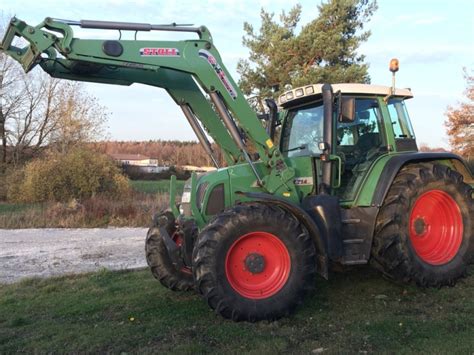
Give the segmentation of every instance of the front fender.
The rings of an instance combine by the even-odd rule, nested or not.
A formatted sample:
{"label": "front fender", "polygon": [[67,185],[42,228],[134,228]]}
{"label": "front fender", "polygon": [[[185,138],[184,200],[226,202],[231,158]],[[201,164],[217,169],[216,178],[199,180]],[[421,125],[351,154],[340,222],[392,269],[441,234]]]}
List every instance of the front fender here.
{"label": "front fender", "polygon": [[306,211],[296,204],[289,201],[289,200],[265,193],[251,192],[236,192],[236,194],[242,195],[260,203],[267,204],[277,205],[292,214],[303,224],[310,234],[315,242],[317,254],[317,270],[320,275],[326,279],[328,279],[328,256],[326,243],[318,226]]}

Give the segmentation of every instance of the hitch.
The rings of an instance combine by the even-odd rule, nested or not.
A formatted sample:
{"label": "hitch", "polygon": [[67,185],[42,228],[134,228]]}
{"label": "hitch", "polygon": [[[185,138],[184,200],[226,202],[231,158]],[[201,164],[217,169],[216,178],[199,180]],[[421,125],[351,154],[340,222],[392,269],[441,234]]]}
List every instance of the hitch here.
{"label": "hitch", "polygon": [[158,221],[160,235],[166,247],[169,256],[174,266],[179,269],[183,268],[184,264],[180,255],[180,249],[170,236],[166,228],[167,222],[168,224],[168,220],[164,215]]}
{"label": "hitch", "polygon": [[178,269],[184,268],[184,264],[180,256],[179,249],[179,248],[169,235],[165,227],[160,226],[159,228],[160,234],[164,242],[169,255],[172,262],[174,266]]}

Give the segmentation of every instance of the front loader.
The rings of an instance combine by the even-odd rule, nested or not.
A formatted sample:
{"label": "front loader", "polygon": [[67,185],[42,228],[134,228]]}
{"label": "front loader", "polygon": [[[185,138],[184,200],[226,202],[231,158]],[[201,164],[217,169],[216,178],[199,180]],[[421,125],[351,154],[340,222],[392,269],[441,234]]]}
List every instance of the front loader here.
{"label": "front loader", "polygon": [[[118,85],[144,84],[164,88],[180,108],[218,170],[206,174],[194,175],[186,182],[180,205],[175,204],[175,177],[171,181],[171,209],[156,216],[146,238],[146,258],[154,276],[165,286],[174,290],[196,289],[220,315],[238,321],[274,320],[291,313],[315,287],[316,273],[327,279],[331,266],[371,264],[392,279],[435,287],[453,284],[465,274],[473,254],[473,175],[460,157],[450,153],[419,153],[405,103],[413,95],[409,89],[360,84],[314,84],[292,89],[280,95],[278,105],[268,99],[269,112],[264,126],[261,116],[254,112],[223,64],[207,28],[173,24],[163,25],[82,20],[72,21],[47,18],[36,27],[13,17],[8,27],[0,49],[19,62],[27,72],[37,65],[53,77],[75,80]],[[73,36],[72,27],[126,31],[148,31],[185,32],[197,38],[180,41],[78,39]],[[222,150],[227,167],[220,167],[208,137]],[[13,40],[19,36],[28,43],[23,47],[16,47]],[[391,65],[392,73],[399,69],[395,60]],[[280,138],[274,139],[277,126]]]}

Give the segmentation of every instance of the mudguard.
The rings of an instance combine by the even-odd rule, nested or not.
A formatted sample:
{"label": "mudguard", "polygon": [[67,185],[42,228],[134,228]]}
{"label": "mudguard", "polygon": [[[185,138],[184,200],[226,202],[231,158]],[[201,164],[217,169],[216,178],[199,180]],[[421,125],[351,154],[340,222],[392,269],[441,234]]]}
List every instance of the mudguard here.
{"label": "mudguard", "polygon": [[466,174],[470,174],[470,180],[474,179],[472,173],[467,165],[461,157],[452,153],[435,152],[431,153],[417,152],[413,152],[394,156],[390,159],[383,169],[378,181],[372,200],[372,206],[380,207],[383,203],[386,196],[396,176],[402,167],[408,163],[421,162],[425,162],[441,160],[453,160],[461,164],[465,171],[461,172],[466,178]]}
{"label": "mudguard", "polygon": [[320,228],[309,214],[301,207],[285,199],[265,193],[243,192],[238,191],[236,194],[242,195],[262,203],[269,203],[277,205],[291,213],[303,224],[310,234],[315,242],[317,254],[317,272],[326,279],[328,279],[328,272],[329,264],[326,240],[323,235]]}

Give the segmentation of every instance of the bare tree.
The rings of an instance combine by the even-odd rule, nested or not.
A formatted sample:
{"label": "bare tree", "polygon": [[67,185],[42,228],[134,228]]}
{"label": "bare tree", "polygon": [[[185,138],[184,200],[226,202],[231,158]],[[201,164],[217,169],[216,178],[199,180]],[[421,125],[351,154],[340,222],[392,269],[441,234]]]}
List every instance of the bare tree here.
{"label": "bare tree", "polygon": [[7,121],[15,115],[21,104],[22,98],[22,93],[15,84],[21,80],[21,73],[18,67],[2,53],[0,53],[0,138],[1,144],[0,165],[3,169],[7,160],[7,138],[8,134],[7,129]]}
{"label": "bare tree", "polygon": [[[0,54],[0,173],[9,161],[15,163],[21,161],[26,154],[33,155],[46,146],[56,146],[62,151],[79,142],[85,142],[104,137],[104,124],[107,119],[107,111],[105,107],[100,105],[97,99],[86,92],[82,83],[52,78],[39,68],[34,69],[31,73],[25,74],[20,65],[3,53]],[[3,38],[7,16],[0,12],[0,38]]]}
{"label": "bare tree", "polygon": [[464,76],[467,83],[467,87],[465,92],[466,98],[466,102],[459,103],[457,107],[448,107],[446,114],[448,119],[444,122],[448,130],[448,134],[450,138],[450,143],[454,150],[468,159],[474,159],[474,76],[469,74],[465,68],[464,72]]}
{"label": "bare tree", "polygon": [[0,169],[3,171],[7,162],[17,163],[23,160],[26,155],[34,155],[45,146],[55,146],[63,151],[80,142],[86,142],[103,137],[107,113],[105,107],[99,104],[98,100],[86,92],[82,83],[74,82],[52,78],[38,68],[25,75],[19,64],[0,52],[0,139],[1,143],[0,160]]}
{"label": "bare tree", "polygon": [[55,146],[64,151],[77,143],[90,141],[102,137],[104,124],[107,119],[106,109],[98,103],[96,98],[86,93],[81,83],[61,80],[53,78],[38,70],[25,75],[21,74],[9,79],[10,87],[2,96],[2,115],[4,123],[4,138],[11,151],[11,159],[14,164],[19,162],[27,155],[35,155],[43,146]]}
{"label": "bare tree", "polygon": [[98,99],[86,93],[81,83],[75,82],[61,82],[58,88],[61,92],[59,96],[62,100],[59,102],[54,102],[52,115],[55,128],[51,130],[48,139],[50,144],[56,145],[60,150],[64,151],[78,143],[93,141],[104,137],[104,125],[107,120],[107,111],[105,107],[99,104]]}

